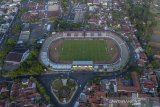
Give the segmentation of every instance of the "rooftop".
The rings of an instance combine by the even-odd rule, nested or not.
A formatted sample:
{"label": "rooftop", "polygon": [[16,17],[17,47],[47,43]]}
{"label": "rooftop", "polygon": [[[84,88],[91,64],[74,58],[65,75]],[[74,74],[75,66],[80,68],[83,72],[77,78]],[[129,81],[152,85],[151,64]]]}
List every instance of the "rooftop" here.
{"label": "rooftop", "polygon": [[5,61],[12,61],[17,62],[21,62],[22,58],[24,53],[28,51],[28,49],[22,48],[16,48],[14,49],[10,52],[9,53],[7,56]]}
{"label": "rooftop", "polygon": [[139,81],[139,77],[137,73],[138,72],[131,72],[131,77],[133,81],[134,79],[133,84],[133,86],[127,86],[123,85],[122,80],[123,79],[119,79],[118,82],[118,91],[131,92],[139,92],[141,90]]}
{"label": "rooftop", "polygon": [[79,65],[83,66],[88,65],[93,65],[93,61],[73,61],[73,63],[71,64],[75,65]]}
{"label": "rooftop", "polygon": [[20,62],[23,55],[22,53],[11,52],[7,55],[6,60],[7,61],[11,61]]}

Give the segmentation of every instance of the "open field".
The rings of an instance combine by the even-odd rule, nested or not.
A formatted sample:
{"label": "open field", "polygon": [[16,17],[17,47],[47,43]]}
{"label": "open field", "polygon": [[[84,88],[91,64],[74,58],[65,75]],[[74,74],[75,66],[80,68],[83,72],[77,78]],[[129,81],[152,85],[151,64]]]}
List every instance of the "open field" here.
{"label": "open field", "polygon": [[70,62],[74,60],[85,61],[89,61],[87,60],[98,62],[98,63],[100,62],[104,63],[108,62],[112,62],[112,61],[116,60],[119,54],[119,49],[115,42],[114,41],[109,39],[101,40],[75,40],[69,39],[71,40],[60,40],[56,43],[53,44],[50,49],[50,58],[57,62]]}
{"label": "open field", "polygon": [[150,46],[154,48],[153,49],[154,53],[159,52],[160,48],[160,43],[159,45],[160,41],[160,1],[158,0],[153,0],[153,3],[151,5],[151,9],[152,13],[156,14],[155,15],[156,23],[157,24],[153,29],[153,34],[151,38],[151,41],[149,43]]}

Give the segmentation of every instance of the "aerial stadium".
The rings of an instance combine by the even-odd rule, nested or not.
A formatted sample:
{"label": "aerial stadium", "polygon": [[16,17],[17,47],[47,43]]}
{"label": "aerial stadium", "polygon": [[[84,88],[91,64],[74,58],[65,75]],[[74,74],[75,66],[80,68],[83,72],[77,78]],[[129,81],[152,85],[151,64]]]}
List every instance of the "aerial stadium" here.
{"label": "aerial stadium", "polygon": [[117,71],[124,67],[128,62],[130,54],[129,49],[125,41],[118,35],[117,34],[110,31],[64,31],[66,32],[61,32],[54,34],[46,39],[44,43],[43,44],[40,54],[40,62],[47,67],[48,67],[53,70],[58,71],[87,71],[96,71],[100,68],[102,68],[108,71],[108,72]]}

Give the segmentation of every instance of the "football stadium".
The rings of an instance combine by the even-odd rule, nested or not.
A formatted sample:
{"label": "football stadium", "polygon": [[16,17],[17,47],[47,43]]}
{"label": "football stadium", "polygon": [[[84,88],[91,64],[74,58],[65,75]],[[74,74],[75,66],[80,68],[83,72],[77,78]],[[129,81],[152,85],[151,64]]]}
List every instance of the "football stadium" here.
{"label": "football stadium", "polygon": [[129,50],[127,45],[125,41],[119,37],[119,35],[109,31],[108,32],[104,31],[67,31],[63,32],[57,33],[46,39],[42,47],[40,54],[40,59],[42,64],[52,69],[57,71],[72,70],[74,71],[79,70],[89,70],[93,71],[98,69],[100,68],[107,69],[107,71],[116,71],[118,70],[127,64],[129,57]]}

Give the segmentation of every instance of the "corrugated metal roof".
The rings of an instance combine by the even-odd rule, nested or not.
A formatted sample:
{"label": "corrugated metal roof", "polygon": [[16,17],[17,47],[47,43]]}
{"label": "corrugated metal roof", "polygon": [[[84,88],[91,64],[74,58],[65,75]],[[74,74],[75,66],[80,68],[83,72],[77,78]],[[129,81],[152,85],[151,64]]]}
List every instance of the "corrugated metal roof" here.
{"label": "corrugated metal roof", "polygon": [[75,65],[93,65],[93,61],[73,61],[72,64]]}

